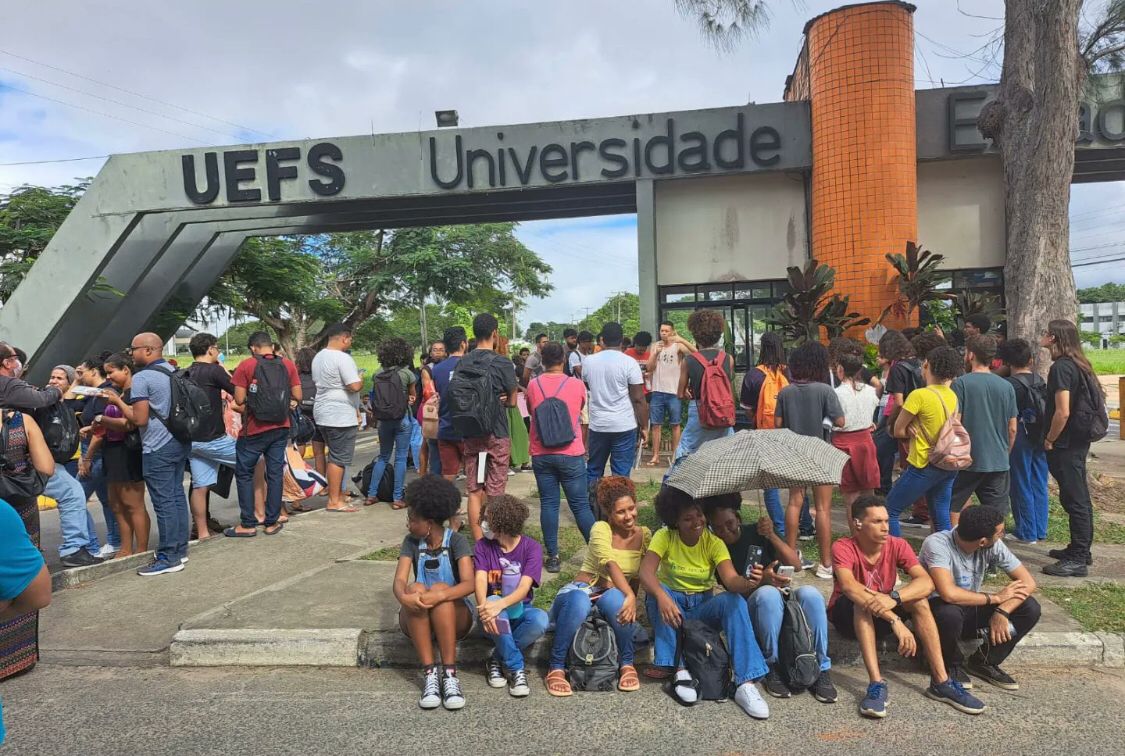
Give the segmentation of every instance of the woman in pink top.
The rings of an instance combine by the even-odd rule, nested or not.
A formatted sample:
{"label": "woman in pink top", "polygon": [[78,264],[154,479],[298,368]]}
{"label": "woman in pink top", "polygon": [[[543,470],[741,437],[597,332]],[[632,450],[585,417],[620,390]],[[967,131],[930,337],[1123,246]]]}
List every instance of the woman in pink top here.
{"label": "woman in pink top", "polygon": [[561,567],[558,551],[558,527],[560,503],[559,489],[561,484],[575,520],[583,536],[587,541],[595,520],[588,498],[585,453],[579,421],[586,395],[583,382],[564,373],[564,347],[554,342],[543,345],[541,352],[544,373],[529,382],[526,393],[527,403],[531,418],[530,443],[532,465],[540,495],[540,518],[546,552],[544,567],[548,572],[557,573]]}

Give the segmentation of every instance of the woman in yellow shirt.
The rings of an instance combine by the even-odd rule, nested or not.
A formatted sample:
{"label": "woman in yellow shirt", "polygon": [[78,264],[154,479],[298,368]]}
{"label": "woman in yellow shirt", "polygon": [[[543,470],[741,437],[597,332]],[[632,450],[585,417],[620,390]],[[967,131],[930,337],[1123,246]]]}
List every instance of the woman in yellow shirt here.
{"label": "woman in yellow shirt", "polygon": [[573,695],[564,670],[568,651],[579,628],[593,607],[613,628],[619,655],[619,691],[633,691],[639,689],[639,679],[633,663],[636,610],[636,580],[642,557],[647,549],[651,536],[650,530],[638,524],[635,486],[629,478],[612,475],[601,480],[596,490],[596,497],[602,518],[592,526],[586,557],[573,582],[561,589],[552,606],[550,616],[556,627],[549,663],[550,670],[545,681],[549,694],[561,697]]}
{"label": "woman in yellow shirt", "polygon": [[[757,585],[736,573],[725,543],[708,529],[701,504],[677,489],[665,485],[655,499],[655,510],[665,525],[654,536],[640,566],[640,581],[647,593],[646,607],[654,632],[654,667],[645,673],[651,677],[665,677],[674,668],[676,681],[691,680],[691,675],[676,656],[677,636],[685,618],[698,620],[724,633],[730,654],[736,688],[734,700],[751,718],[766,719],[770,712],[754,682],[765,677],[768,669],[755,637],[743,596],[750,593]],[[694,703],[694,691],[677,685],[676,696],[685,703]],[[713,594],[717,576],[728,592]]]}
{"label": "woman in yellow shirt", "polygon": [[913,390],[908,396],[895,422],[893,430],[895,438],[910,439],[909,452],[904,470],[886,497],[886,507],[890,516],[890,533],[895,536],[901,536],[900,513],[919,498],[925,496],[929,510],[931,523],[935,532],[951,530],[950,503],[956,471],[943,470],[928,464],[928,455],[947,418],[958,411],[957,397],[949,386],[962,371],[963,359],[955,349],[946,346],[936,348],[929,352],[922,366],[925,388]]}

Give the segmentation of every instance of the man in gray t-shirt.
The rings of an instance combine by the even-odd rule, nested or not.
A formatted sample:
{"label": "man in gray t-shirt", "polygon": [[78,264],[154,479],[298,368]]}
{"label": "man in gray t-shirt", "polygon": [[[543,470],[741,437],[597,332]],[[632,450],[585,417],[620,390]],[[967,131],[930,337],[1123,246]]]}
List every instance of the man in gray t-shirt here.
{"label": "man in gray t-shirt", "polygon": [[313,416],[320,435],[327,447],[326,475],[328,484],[328,500],[326,508],[333,510],[355,511],[344,502],[344,482],[345,470],[353,461],[358,429],[359,394],[364,384],[354,360],[346,350],[352,346],[352,330],[342,322],[328,327],[323,334],[327,336],[327,346],[315,355],[311,367],[312,377],[317,389],[313,410]]}
{"label": "man in gray t-shirt", "polygon": [[524,387],[528,386],[530,382],[541,375],[544,371],[542,360],[541,351],[543,347],[548,341],[548,335],[540,333],[535,337],[535,349],[527,358],[521,378],[521,382]]}
{"label": "man in gray t-shirt", "polygon": [[[998,666],[1040,619],[1040,605],[1031,595],[1036,589],[1034,578],[1003,542],[1004,515],[993,507],[973,506],[963,510],[955,530],[935,533],[925,539],[918,558],[935,583],[935,593],[930,599],[931,610],[938,626],[943,656],[951,677],[965,685],[969,673],[1007,690],[1018,690],[1018,684]],[[1012,580],[998,592],[988,593],[981,590],[985,574],[992,569],[1002,569]],[[958,641],[976,638],[979,634],[983,638],[980,648],[965,661]]]}

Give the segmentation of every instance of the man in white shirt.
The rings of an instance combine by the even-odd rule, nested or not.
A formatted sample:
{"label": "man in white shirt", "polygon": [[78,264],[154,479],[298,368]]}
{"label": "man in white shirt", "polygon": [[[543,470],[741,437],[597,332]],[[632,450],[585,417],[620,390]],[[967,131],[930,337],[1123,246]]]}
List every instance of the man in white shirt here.
{"label": "man in white shirt", "polygon": [[678,393],[682,359],[695,351],[695,347],[676,332],[674,324],[670,321],[660,323],[660,341],[654,346],[648,359],[648,371],[651,376],[650,416],[653,444],[653,453],[648,465],[654,466],[659,463],[662,428],[666,419],[669,423],[673,437],[671,447],[673,451],[680,445],[682,406]]}
{"label": "man in white shirt", "polygon": [[638,431],[642,444],[648,434],[648,407],[644,398],[644,380],[638,362],[622,352],[623,330],[619,323],[611,322],[604,325],[601,336],[605,345],[602,351],[585,357],[582,366],[582,377],[589,389],[588,484],[592,490],[604,474],[606,461],[610,460],[612,475],[629,476],[634,465],[638,444]]}
{"label": "man in white shirt", "polygon": [[328,510],[359,511],[344,501],[342,486],[345,470],[353,461],[359,422],[359,394],[364,384],[354,360],[346,351],[352,344],[352,330],[342,322],[328,327],[325,332],[328,337],[327,346],[317,354],[312,363],[312,376],[317,388],[313,416],[327,447]]}

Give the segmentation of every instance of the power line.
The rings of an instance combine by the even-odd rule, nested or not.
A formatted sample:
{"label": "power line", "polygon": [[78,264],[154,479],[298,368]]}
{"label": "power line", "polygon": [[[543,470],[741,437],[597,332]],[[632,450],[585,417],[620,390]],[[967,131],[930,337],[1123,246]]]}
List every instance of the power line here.
{"label": "power line", "polygon": [[167,134],[205,145],[209,143],[190,136],[139,122],[129,120],[112,114],[37,93],[4,83],[0,87],[0,91],[7,89],[70,107],[99,115],[132,125],[152,129]]}
{"label": "power line", "polygon": [[1112,257],[1106,259],[1083,262],[1072,263],[1071,268],[1090,266],[1099,265],[1123,261],[1125,261],[1125,255]]}
{"label": "power line", "polygon": [[59,163],[76,162],[88,161],[108,158],[109,155],[94,156],[74,158],[56,159],[25,161],[0,163],[0,167],[24,166]]}
{"label": "power line", "polygon": [[188,113],[210,119],[248,132],[252,132],[272,139],[274,135],[243,125],[207,114],[200,111],[185,107],[93,78],[44,62],[35,60],[0,48],[0,53],[81,79],[128,94]]}

